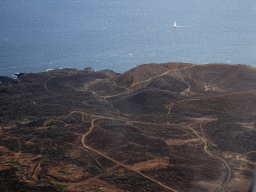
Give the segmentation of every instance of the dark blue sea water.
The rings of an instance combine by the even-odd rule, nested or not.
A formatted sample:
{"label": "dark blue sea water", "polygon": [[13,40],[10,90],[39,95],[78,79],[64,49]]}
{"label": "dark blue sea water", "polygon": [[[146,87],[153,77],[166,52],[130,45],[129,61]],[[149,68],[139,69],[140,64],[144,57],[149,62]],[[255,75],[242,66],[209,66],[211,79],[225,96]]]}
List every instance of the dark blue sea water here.
{"label": "dark blue sea water", "polygon": [[[0,75],[10,76],[14,73],[23,72],[40,72],[48,69],[72,67],[82,69],[90,66],[97,70],[108,68],[117,72],[122,72],[144,63],[181,62],[189,62],[197,64],[212,63],[222,63],[256,65],[256,0],[242,0],[216,0],[212,1],[206,0],[185,0],[181,1],[169,0],[67,0],[0,0]],[[173,28],[175,20],[180,27]]]}

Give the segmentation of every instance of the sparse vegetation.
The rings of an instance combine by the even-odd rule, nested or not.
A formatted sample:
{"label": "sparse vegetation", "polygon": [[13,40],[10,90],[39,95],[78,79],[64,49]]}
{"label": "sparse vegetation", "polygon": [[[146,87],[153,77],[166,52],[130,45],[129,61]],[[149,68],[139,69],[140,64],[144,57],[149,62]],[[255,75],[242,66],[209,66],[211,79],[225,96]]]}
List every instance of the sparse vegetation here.
{"label": "sparse vegetation", "polygon": [[101,169],[95,166],[88,166],[90,167],[86,167],[86,169],[87,171],[92,173],[95,174],[99,174],[103,171]]}
{"label": "sparse vegetation", "polygon": [[150,182],[147,179],[139,177],[130,177],[126,175],[115,174],[112,174],[108,175],[104,175],[101,177],[99,178],[101,179],[117,186],[123,189],[131,191],[141,191],[142,188],[142,191],[146,190],[147,192],[147,187],[148,187]]}
{"label": "sparse vegetation", "polygon": [[[199,65],[172,63],[166,64],[152,64],[138,67],[123,74],[115,74],[109,71],[86,73],[82,70],[66,69],[36,74],[23,75],[18,80],[10,79],[11,83],[0,83],[4,94],[0,94],[1,107],[0,122],[1,129],[0,142],[0,151],[2,168],[12,167],[16,170],[1,171],[0,164],[0,191],[30,191],[65,191],[67,186],[72,182],[72,187],[76,182],[93,178],[92,182],[87,182],[87,190],[96,191],[103,191],[103,187],[98,186],[97,179],[101,179],[110,184],[106,187],[136,192],[155,191],[167,191],[169,187],[186,191],[203,191],[212,190],[199,183],[218,181],[216,190],[227,187],[231,191],[237,190],[230,183],[236,181],[241,190],[245,184],[239,181],[249,181],[253,174],[247,170],[255,162],[256,128],[256,76],[254,71],[243,66],[235,66],[236,70],[229,66],[215,65]],[[33,187],[18,181],[23,179],[27,179],[36,182],[38,186]],[[89,152],[94,158],[87,153],[81,142],[82,138]],[[113,174],[106,174],[96,160],[107,170]],[[248,76],[250,84],[239,76]],[[138,172],[145,174],[149,179],[140,176]],[[51,177],[56,181],[65,183],[52,183]],[[63,167],[68,163],[71,168]],[[209,87],[204,91],[204,85]],[[184,95],[184,88],[188,94]],[[183,67],[192,67],[182,70]],[[233,168],[237,166],[239,170]]]}
{"label": "sparse vegetation", "polygon": [[35,134],[37,137],[42,138],[51,138],[56,140],[57,139],[61,139],[65,137],[70,133],[70,129],[63,127],[48,127],[50,128],[42,129],[38,130]]}
{"label": "sparse vegetation", "polygon": [[67,185],[59,183],[56,183],[52,182],[52,186],[53,184],[58,192],[59,191],[62,189],[67,187]]}
{"label": "sparse vegetation", "polygon": [[11,163],[16,165],[20,165],[20,162],[19,161],[11,160],[9,161],[7,161],[7,163]]}
{"label": "sparse vegetation", "polygon": [[6,135],[3,134],[1,135],[0,136],[1,139],[6,138]]}
{"label": "sparse vegetation", "polygon": [[159,114],[155,114],[139,113],[140,114],[136,114],[132,115],[132,119],[136,121],[145,122],[154,123],[158,123],[160,124],[169,122],[170,123],[179,123],[183,121],[184,121],[184,116],[181,114],[173,114],[169,115],[168,113]]}
{"label": "sparse vegetation", "polygon": [[80,167],[86,167],[87,165],[86,159],[80,158],[74,158],[68,157],[68,159],[67,160],[72,163]]}
{"label": "sparse vegetation", "polygon": [[44,159],[44,161],[40,164],[43,166],[44,166],[50,163],[51,160],[49,159]]}
{"label": "sparse vegetation", "polygon": [[[19,180],[19,179],[15,173],[18,170],[16,169],[10,169],[8,170],[0,170],[0,190],[1,192],[24,191],[38,192],[41,191],[49,191],[53,192],[58,191],[60,190],[56,190],[55,187],[49,186],[31,186],[24,182]],[[28,177],[29,179],[29,176]]]}
{"label": "sparse vegetation", "polygon": [[17,140],[0,140],[0,146],[4,146],[8,148],[8,149],[12,151],[17,152],[19,151],[19,145]]}
{"label": "sparse vegetation", "polygon": [[100,187],[96,187],[91,189],[93,191],[102,191],[104,190],[100,189]]}
{"label": "sparse vegetation", "polygon": [[43,153],[49,155],[49,157],[53,158],[54,159],[61,159],[63,158],[65,154],[65,150],[66,146],[58,145],[57,145],[53,147],[49,147],[45,149],[44,149]]}
{"label": "sparse vegetation", "polygon": [[69,175],[72,174],[63,170],[59,170],[56,172],[61,173],[67,175]]}

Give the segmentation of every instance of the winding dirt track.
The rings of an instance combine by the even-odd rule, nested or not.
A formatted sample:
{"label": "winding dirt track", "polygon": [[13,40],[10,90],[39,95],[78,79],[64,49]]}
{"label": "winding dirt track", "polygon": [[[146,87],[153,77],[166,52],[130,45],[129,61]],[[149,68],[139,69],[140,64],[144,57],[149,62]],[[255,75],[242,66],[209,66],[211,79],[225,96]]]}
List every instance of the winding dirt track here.
{"label": "winding dirt track", "polygon": [[166,189],[167,189],[173,192],[179,192],[163,184],[148,176],[147,176],[140,172],[132,169],[129,167],[115,160],[100,152],[88,146],[84,143],[85,137],[89,135],[95,126],[94,123],[97,119],[102,119],[100,118],[95,118],[91,120],[91,126],[88,132],[82,136],[81,141],[83,145],[85,148],[90,150],[98,154],[115,163],[121,166],[138,174],[158,184]]}
{"label": "winding dirt track", "polygon": [[[127,90],[119,94],[113,95],[104,96],[102,95],[97,94],[96,92],[89,89],[88,88],[92,85],[90,84],[94,84],[98,79],[97,79],[93,81],[87,85],[85,90],[91,91],[93,94],[105,99],[113,97],[127,94],[132,92],[133,90],[132,88],[137,85],[140,84],[151,81],[152,79],[156,79],[157,78],[165,75],[169,73],[174,71],[178,77],[179,76],[185,83],[186,81],[179,75],[178,75],[176,71],[184,70],[185,69],[194,67],[196,65],[192,65],[192,66],[185,67],[180,69],[176,69],[168,70],[163,73],[139,82],[133,82],[133,84],[128,87],[125,87],[117,85],[115,81],[110,81],[108,80],[112,77],[107,78],[105,82],[111,82],[117,87],[122,88]],[[190,89],[190,85],[188,83],[189,87]],[[45,86],[47,90],[47,86]],[[50,78],[49,80],[51,80]]]}
{"label": "winding dirt track", "polygon": [[207,141],[204,136],[203,130],[202,127],[202,121],[200,124],[200,128],[202,132],[202,136],[199,135],[194,129],[189,126],[186,127],[193,132],[197,137],[203,141],[204,145],[204,150],[207,154],[216,158],[222,161],[225,166],[227,170],[227,174],[224,178],[222,182],[221,187],[219,191],[220,192],[224,192],[225,190],[225,188],[228,184],[230,180],[232,175],[232,171],[230,166],[228,162],[224,159],[212,153],[208,150]]}
{"label": "winding dirt track", "polygon": [[[138,171],[134,170],[127,166],[117,161],[98,151],[90,147],[84,143],[85,138],[89,135],[95,126],[94,124],[96,120],[101,119],[109,119],[122,120],[127,122],[127,119],[123,118],[118,119],[114,118],[97,115],[92,115],[85,113],[81,111],[74,111],[69,114],[75,113],[79,113],[82,115],[82,119],[84,122],[84,115],[89,116],[94,118],[91,121],[91,126],[88,132],[82,136],[81,141],[83,145],[86,149],[90,150],[100,155],[117,164],[129,170],[133,171],[142,176],[152,181],[169,190],[174,192],[178,192],[177,191],[161,183],[150,177],[149,177]],[[212,153],[208,150],[207,140],[204,135],[202,125],[203,121],[210,121],[208,120],[197,120],[194,124],[200,122],[200,127],[202,134],[202,136],[199,135],[197,131],[188,125],[186,125],[188,129],[192,131],[199,139],[203,141],[204,145],[204,151],[209,155],[223,162],[227,170],[227,174],[226,175],[223,179],[219,192],[224,192],[226,187],[228,184],[230,180],[232,175],[232,171],[228,161]],[[160,125],[156,123],[141,122],[137,121],[136,121],[128,121],[131,123],[138,123],[156,125]],[[171,125],[169,124],[160,124],[162,125]]]}

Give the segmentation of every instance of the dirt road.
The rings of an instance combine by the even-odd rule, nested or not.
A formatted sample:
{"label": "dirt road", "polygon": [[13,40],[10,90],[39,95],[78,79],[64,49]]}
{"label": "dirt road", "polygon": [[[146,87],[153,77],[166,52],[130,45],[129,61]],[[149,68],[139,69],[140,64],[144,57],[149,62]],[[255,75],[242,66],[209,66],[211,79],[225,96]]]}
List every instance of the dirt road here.
{"label": "dirt road", "polygon": [[[95,124],[94,124],[97,119],[101,119],[99,118],[95,118],[91,120],[91,126],[88,132],[82,136],[81,141],[83,145],[86,149],[90,150],[102,156],[118,165],[119,165],[138,174],[158,184],[166,189],[167,189],[173,192],[179,192],[177,191],[176,190],[169,187],[150,177],[145,175],[142,173],[138,171],[134,170],[127,166],[109,157],[103,153],[101,153],[101,152],[94,149],[85,144],[85,141],[84,143],[86,136],[88,136],[89,135],[95,126]],[[105,116],[104,118],[106,118]]]}

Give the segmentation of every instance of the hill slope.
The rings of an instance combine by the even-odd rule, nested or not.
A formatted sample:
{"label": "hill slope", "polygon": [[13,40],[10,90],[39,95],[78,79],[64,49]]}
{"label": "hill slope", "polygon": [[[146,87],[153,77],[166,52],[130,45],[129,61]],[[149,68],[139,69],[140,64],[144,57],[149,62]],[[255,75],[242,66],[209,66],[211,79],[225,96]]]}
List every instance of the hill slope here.
{"label": "hill slope", "polygon": [[57,69],[41,73],[19,74],[17,79],[0,76],[0,173],[14,180],[2,179],[1,189],[12,191],[11,183],[16,183],[20,190],[49,191],[176,191],[182,192],[215,191],[248,191],[252,179],[254,167],[256,163],[255,143],[256,129],[256,69],[245,65],[210,64],[206,65],[198,65],[187,63],[166,63],[162,64],[146,64],[138,66],[122,74],[118,74],[109,70],[95,71],[90,68],[84,70],[70,69]]}

